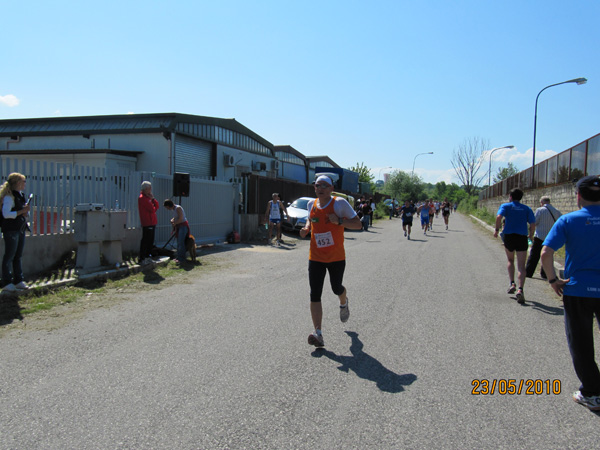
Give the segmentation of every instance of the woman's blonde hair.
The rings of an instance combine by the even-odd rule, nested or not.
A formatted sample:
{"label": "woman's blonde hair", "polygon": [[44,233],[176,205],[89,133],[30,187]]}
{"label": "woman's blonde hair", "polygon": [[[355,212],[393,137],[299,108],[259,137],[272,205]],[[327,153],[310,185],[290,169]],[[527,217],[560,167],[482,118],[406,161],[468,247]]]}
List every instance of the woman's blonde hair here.
{"label": "woman's blonde hair", "polygon": [[3,200],[5,196],[9,195],[14,198],[12,191],[16,189],[17,183],[26,179],[24,175],[20,173],[14,172],[9,175],[6,182],[0,187],[0,200]]}

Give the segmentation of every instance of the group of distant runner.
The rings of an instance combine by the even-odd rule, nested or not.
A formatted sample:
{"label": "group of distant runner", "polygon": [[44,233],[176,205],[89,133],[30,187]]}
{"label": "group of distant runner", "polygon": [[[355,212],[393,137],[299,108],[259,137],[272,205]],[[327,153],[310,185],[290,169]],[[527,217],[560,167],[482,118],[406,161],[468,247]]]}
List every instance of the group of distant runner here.
{"label": "group of distant runner", "polygon": [[424,235],[427,235],[427,231],[432,231],[434,218],[439,216],[441,210],[442,216],[447,230],[448,230],[449,218],[452,211],[456,211],[456,207],[453,207],[446,197],[443,202],[435,201],[431,199],[416,204],[408,200],[405,203],[399,210],[399,214],[402,220],[402,226],[404,233],[404,237],[410,240],[413,223],[413,218],[415,214],[420,214],[421,225]]}

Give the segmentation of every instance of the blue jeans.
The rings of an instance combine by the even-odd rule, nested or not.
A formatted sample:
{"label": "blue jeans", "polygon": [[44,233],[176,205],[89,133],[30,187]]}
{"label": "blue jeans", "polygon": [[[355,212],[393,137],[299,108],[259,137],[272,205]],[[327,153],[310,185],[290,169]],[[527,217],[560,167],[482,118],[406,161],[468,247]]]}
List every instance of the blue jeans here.
{"label": "blue jeans", "polygon": [[21,263],[25,239],[25,232],[15,231],[4,231],[3,233],[5,246],[5,251],[2,263],[2,282],[3,286],[12,283],[17,284],[24,280]]}
{"label": "blue jeans", "polygon": [[366,215],[361,218],[362,227],[364,231],[368,231],[369,226],[370,216],[368,215]]}
{"label": "blue jeans", "polygon": [[185,241],[189,231],[188,227],[184,225],[180,225],[177,229],[177,260],[182,261],[186,260],[186,250]]}

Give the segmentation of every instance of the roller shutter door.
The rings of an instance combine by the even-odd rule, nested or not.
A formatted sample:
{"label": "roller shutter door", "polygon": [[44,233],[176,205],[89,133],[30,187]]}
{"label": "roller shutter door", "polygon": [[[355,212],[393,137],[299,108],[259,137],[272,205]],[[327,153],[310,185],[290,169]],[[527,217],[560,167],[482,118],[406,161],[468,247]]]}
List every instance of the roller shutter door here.
{"label": "roller shutter door", "polygon": [[178,135],[175,144],[175,172],[181,172],[188,173],[192,176],[199,177],[209,177],[213,176],[212,171],[212,144],[207,142]]}

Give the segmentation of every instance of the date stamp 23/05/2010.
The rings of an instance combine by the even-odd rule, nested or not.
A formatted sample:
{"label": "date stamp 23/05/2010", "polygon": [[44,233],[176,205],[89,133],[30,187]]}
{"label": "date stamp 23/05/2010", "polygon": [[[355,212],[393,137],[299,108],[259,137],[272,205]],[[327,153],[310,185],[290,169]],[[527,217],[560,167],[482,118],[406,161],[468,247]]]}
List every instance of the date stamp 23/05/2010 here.
{"label": "date stamp 23/05/2010", "polygon": [[561,392],[561,381],[556,379],[555,380],[531,379],[473,379],[471,395],[559,395]]}

